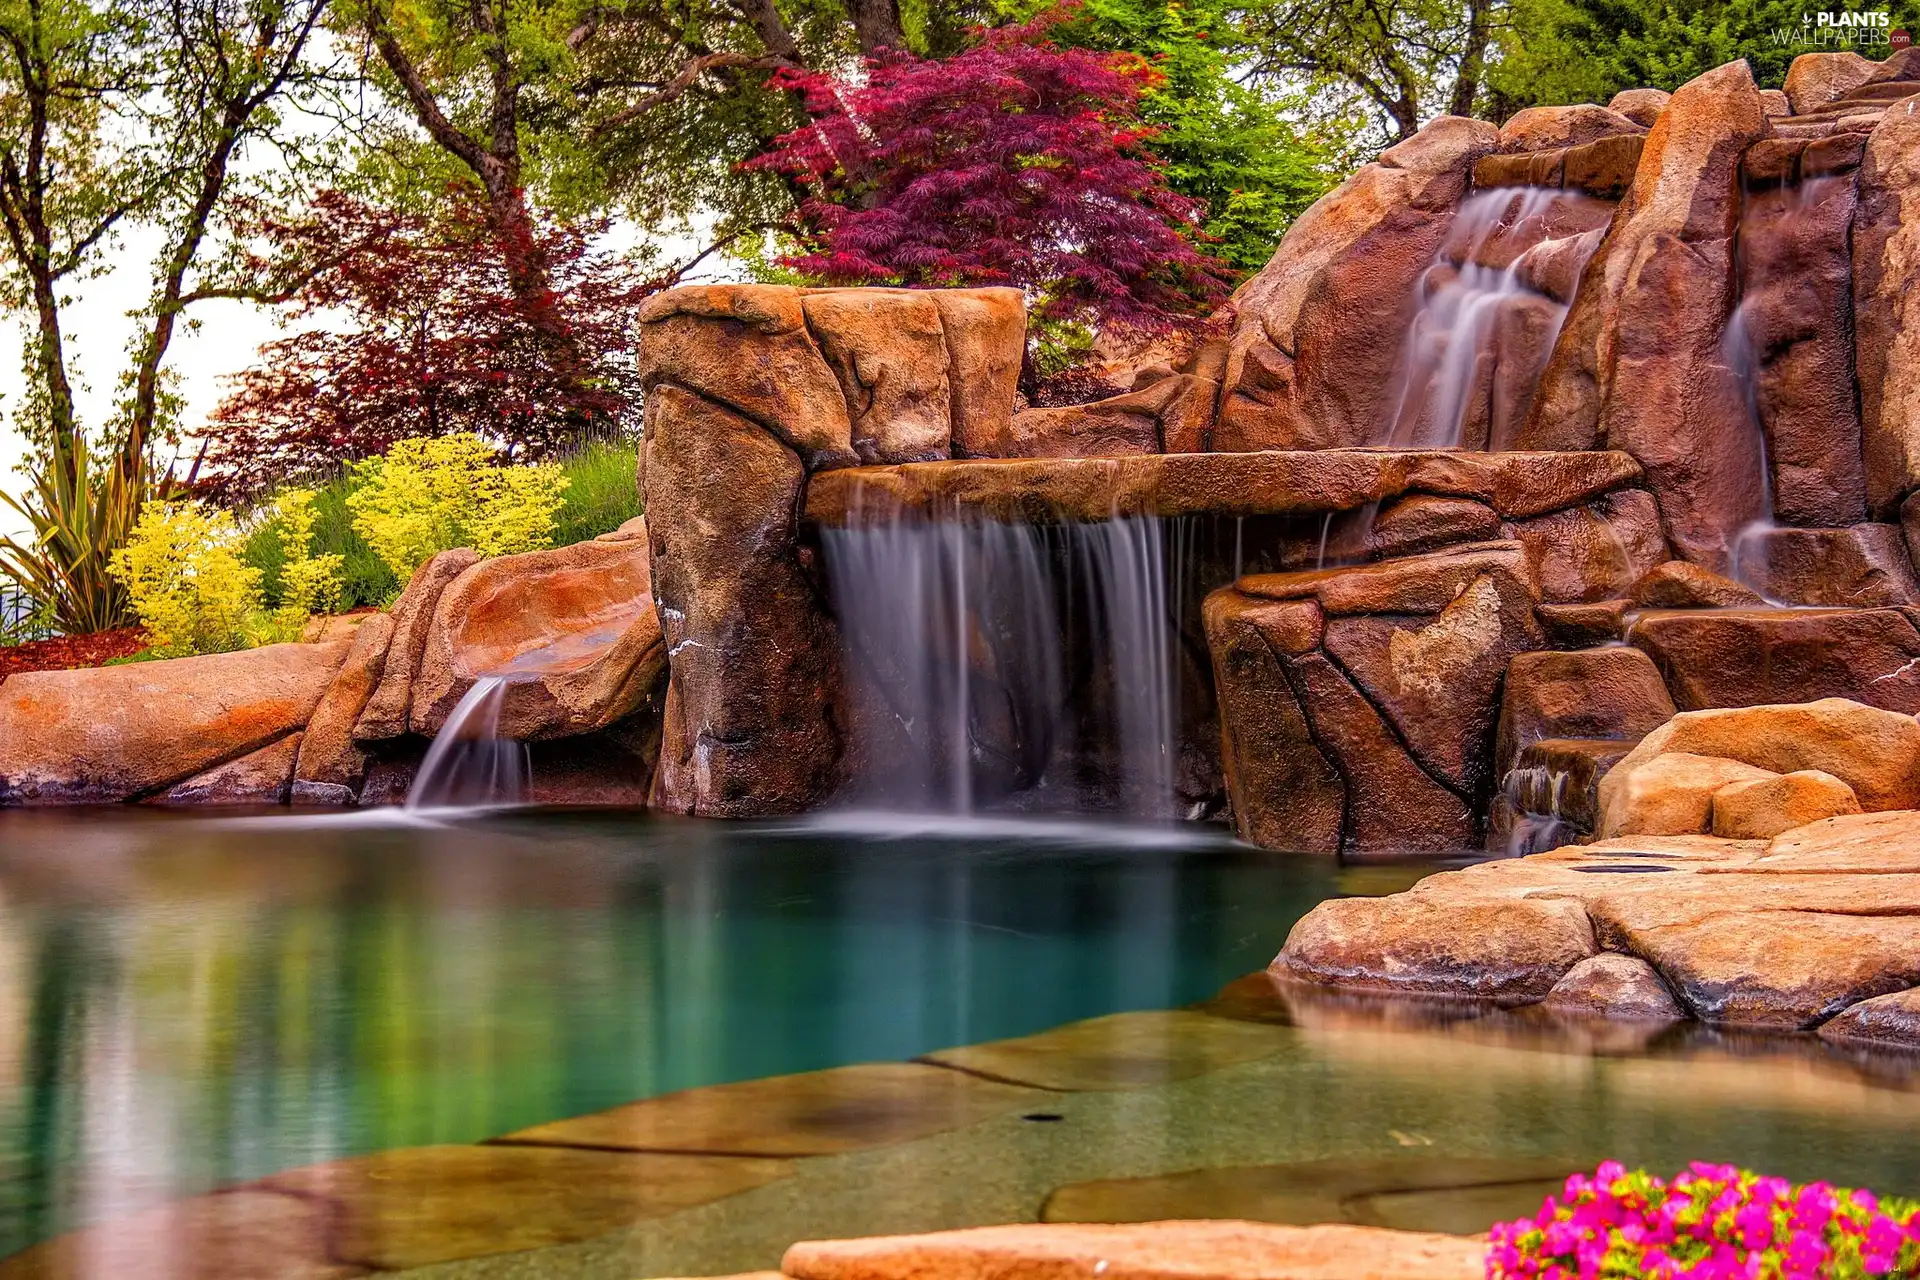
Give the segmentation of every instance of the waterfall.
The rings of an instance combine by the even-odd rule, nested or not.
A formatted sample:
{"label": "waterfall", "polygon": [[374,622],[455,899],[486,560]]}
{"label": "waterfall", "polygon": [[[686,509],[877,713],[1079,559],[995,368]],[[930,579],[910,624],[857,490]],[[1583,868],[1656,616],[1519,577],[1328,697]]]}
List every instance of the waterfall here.
{"label": "waterfall", "polygon": [[1512,768],[1502,781],[1502,794],[1512,815],[1504,847],[1500,852],[1509,857],[1521,857],[1577,842],[1588,833],[1567,815],[1564,807],[1569,774],[1541,764]]}
{"label": "waterfall", "polygon": [[842,634],[850,705],[849,800],[857,805],[959,814],[999,809],[1082,812],[1092,810],[1163,819],[1174,814],[1173,641],[1162,527],[1158,520],[1121,518],[1086,524],[1034,525],[999,522],[962,513],[939,521],[888,516],[822,532],[828,580]]}
{"label": "waterfall", "polygon": [[525,744],[498,736],[499,722],[506,691],[515,679],[512,675],[479,676],[449,714],[421,764],[404,805],[410,811],[501,806],[522,803],[530,788],[530,766]]}
{"label": "waterfall", "polygon": [[[1549,235],[1557,204],[1579,199],[1545,187],[1507,187],[1476,192],[1462,203],[1446,240],[1417,284],[1417,310],[1407,330],[1396,365],[1395,404],[1380,443],[1404,447],[1506,447],[1530,403],[1567,311],[1567,304],[1536,290],[1530,276],[1534,249],[1558,245],[1569,237]],[[1572,278],[1576,279],[1598,238],[1573,260]],[[1503,402],[1512,410],[1511,420],[1502,419]]]}

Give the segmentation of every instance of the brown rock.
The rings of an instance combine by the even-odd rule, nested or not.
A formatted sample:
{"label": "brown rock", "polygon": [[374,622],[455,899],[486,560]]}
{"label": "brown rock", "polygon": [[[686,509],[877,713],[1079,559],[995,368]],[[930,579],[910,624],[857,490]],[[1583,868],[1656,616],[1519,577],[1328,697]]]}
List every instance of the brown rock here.
{"label": "brown rock", "polygon": [[[1205,424],[1211,417],[1212,383],[1187,375],[1175,375],[1123,395],[1085,404],[1026,410],[1014,415],[1008,438],[998,443],[996,457],[1095,457],[1166,453],[1162,426],[1170,420],[1181,443],[1198,447]],[[1198,452],[1197,447],[1177,451]]]}
{"label": "brown rock", "polygon": [[1810,141],[1800,156],[1800,172],[1803,180],[1844,175],[1856,170],[1864,159],[1867,135],[1859,133],[1844,133]]}
{"label": "brown rock", "polygon": [[1920,80],[1920,50],[1909,47],[1890,55],[1876,64],[1872,73],[1865,82],[1865,86],[1878,86],[1891,83],[1908,83]]}
{"label": "brown rock", "polygon": [[1711,823],[1712,834],[1731,839],[1770,839],[1786,831],[1833,817],[1861,812],[1852,788],[1842,780],[1820,770],[1798,770],[1764,780],[1729,784],[1713,794]]}
{"label": "brown rock", "polygon": [[1763,89],[1760,94],[1766,113],[1770,117],[1788,116],[1792,114],[1791,104],[1786,94],[1782,90]]}
{"label": "brown rock", "polygon": [[1742,537],[1738,547],[1741,577],[1767,598],[1795,605],[1863,607],[1920,603],[1920,590],[1899,525],[1859,524],[1844,528],[1773,528],[1754,531]]}
{"label": "brown rock", "polygon": [[1605,951],[1580,962],[1557,983],[1542,1003],[1542,1007],[1559,1014],[1630,1021],[1666,1022],[1684,1019],[1685,1014],[1658,973],[1644,959]]}
{"label": "brown rock", "polygon": [[947,380],[952,398],[952,438],[956,454],[978,456],[1010,430],[1025,347],[1027,326],[1024,293],[1015,288],[982,288],[978,289],[943,289],[932,291],[941,319],[948,360]]}
{"label": "brown rock", "polygon": [[1854,52],[1802,54],[1795,58],[1788,71],[1783,89],[1795,115],[1804,115],[1826,106],[1868,80],[1878,68],[1875,63]]}
{"label": "brown rock", "polygon": [[975,1228],[932,1235],[798,1243],[787,1251],[781,1271],[797,1280],[915,1280],[935,1276],[948,1280],[1079,1280],[1097,1274],[1101,1280],[1425,1280],[1476,1280],[1484,1273],[1484,1244],[1472,1239],[1336,1224],[1296,1227],[1226,1221],[1192,1221],[1120,1225],[1078,1224],[1021,1225]]}
{"label": "brown rock", "polygon": [[1533,580],[1537,583],[1542,601],[1583,602],[1619,597],[1666,558],[1666,545],[1657,504],[1647,490],[1618,490],[1598,502],[1511,524],[1510,533],[1526,550]]}
{"label": "brown rock", "polygon": [[1622,640],[1626,630],[1630,600],[1616,599],[1588,603],[1540,604],[1535,610],[1550,644],[1563,648],[1584,648]]}
{"label": "brown rock", "polygon": [[[1670,753],[1688,753],[1736,762],[1777,774],[1808,770],[1821,770],[1850,785],[1865,811],[1920,808],[1920,724],[1910,715],[1878,709],[1839,697],[1805,703],[1682,712],[1647,736],[1600,785],[1603,805],[1612,816],[1627,786],[1643,786],[1633,776],[1644,765]],[[1704,826],[1682,827],[1673,830],[1706,830]]]}
{"label": "brown rock", "polygon": [[1640,835],[1682,835],[1710,832],[1713,796],[1731,783],[1773,781],[1777,774],[1729,759],[1675,750],[1642,756],[1643,743],[1619,763],[1600,784],[1601,824],[1597,833],[1603,838]]}
{"label": "brown rock", "polygon": [[1202,609],[1220,707],[1222,760],[1235,823],[1241,838],[1262,847],[1331,854],[1340,851],[1346,784],[1316,744],[1282,664],[1283,656],[1310,652],[1319,645],[1323,623],[1322,612],[1314,601],[1273,602],[1258,600],[1225,588],[1209,595]]}
{"label": "brown rock", "polygon": [[1323,650],[1389,720],[1396,737],[1428,774],[1464,796],[1484,797],[1498,781],[1487,752],[1499,712],[1499,688],[1513,657],[1544,643],[1532,615],[1533,595],[1523,580],[1496,567],[1477,576],[1435,616],[1337,617],[1328,623]]}
{"label": "brown rock", "polygon": [[1437,876],[1407,892],[1386,897],[1334,899],[1322,903],[1297,922],[1269,970],[1276,978],[1350,990],[1489,1000],[1504,1004],[1525,1004],[1543,999],[1569,970],[1598,950],[1586,913],[1577,901],[1544,897],[1432,902]]}
{"label": "brown rock", "polygon": [[1366,547],[1369,558],[1382,559],[1420,553],[1453,543],[1486,541],[1499,538],[1500,516],[1484,504],[1473,500],[1413,494],[1382,507],[1366,536]]}
{"label": "brown rock", "polygon": [[473,565],[444,590],[436,607],[421,666],[414,682],[410,725],[416,733],[435,735],[478,677],[498,674],[509,681],[500,707],[499,735],[524,741],[576,735],[604,728],[636,709],[657,681],[666,663],[665,648],[652,600],[647,545],[643,540],[608,543],[589,541],[551,550],[499,557]]}
{"label": "brown rock", "polygon": [[1894,810],[1875,813],[1857,813],[1829,818],[1784,831],[1770,840],[1765,853],[1751,864],[1750,871],[1774,873],[1839,872],[1907,875],[1920,872],[1920,811]]}
{"label": "brown rock", "polygon": [[1850,525],[1866,518],[1866,495],[1850,321],[1853,277],[1848,235],[1855,211],[1854,184],[1842,176],[1783,182],[1748,194],[1740,222],[1739,309],[1746,347],[1735,354],[1751,363],[1753,402],[1766,437],[1775,515],[1783,523],[1814,526]]}
{"label": "brown rock", "polygon": [[1500,145],[1503,152],[1536,151],[1548,148],[1575,146],[1618,135],[1642,135],[1646,128],[1614,109],[1588,103],[1564,106],[1527,107],[1509,118],[1500,131]]}
{"label": "brown rock", "polygon": [[1753,590],[1718,574],[1685,561],[1670,561],[1655,566],[1633,584],[1628,596],[1634,604],[1648,609],[1729,608],[1764,604],[1763,598]]}
{"label": "brown rock", "polygon": [[19,673],[0,684],[0,804],[113,803],[154,793],[279,740],[306,723],[346,654],[347,641],[318,645],[282,644],[235,652],[109,667]]}
{"label": "brown rock", "polygon": [[747,816],[804,810],[818,804],[833,788],[839,745],[827,705],[837,681],[838,638],[798,554],[795,519],[806,481],[800,457],[746,419],[677,388],[661,386],[648,396],[647,508],[652,539],[652,585],[671,663],[659,774],[659,802],[669,810],[715,816]]}
{"label": "brown rock", "polygon": [[478,553],[465,547],[438,553],[420,565],[392,608],[393,630],[377,684],[354,727],[355,740],[369,742],[399,737],[408,731],[408,712],[412,702],[412,684],[419,667],[439,597],[449,583],[480,560]]}
{"label": "brown rock", "polygon": [[[1563,160],[1563,184],[1568,191],[1580,191],[1599,200],[1618,201],[1630,188],[1645,146],[1645,134],[1637,132],[1608,137],[1568,149]],[[1565,294],[1555,293],[1556,298],[1564,302],[1572,296],[1570,288]]]}
{"label": "brown rock", "polygon": [[1910,714],[1920,709],[1920,634],[1907,614],[1897,609],[1848,610],[1727,609],[1714,611],[1647,614],[1634,621],[1628,640],[1653,656],[1681,710],[1745,706],[1838,696]]}
{"label": "brown rock", "polygon": [[366,755],[354,741],[354,729],[381,676],[388,648],[395,630],[395,618],[389,614],[375,615],[357,630],[344,662],[317,707],[303,737],[294,774],[295,782],[320,783],[347,789],[350,794],[356,793],[365,773]]}
{"label": "brown rock", "polygon": [[274,743],[188,779],[170,788],[160,802],[172,806],[275,805],[287,803],[297,755],[303,734],[296,731]]}
{"label": "brown rock", "polygon": [[1450,548],[1428,554],[1363,565],[1288,573],[1249,575],[1235,584],[1242,593],[1269,599],[1317,599],[1328,614],[1437,614],[1458,599],[1476,579],[1491,572],[1524,582],[1525,562],[1523,550],[1516,543],[1489,543]]}
{"label": "brown rock", "polygon": [[1498,147],[1498,130],[1484,122],[1443,116],[1357,173],[1296,220],[1268,265],[1237,291],[1233,304],[1234,319],[1214,447],[1226,452],[1368,443],[1382,421],[1401,333],[1414,304],[1413,287],[1447,232],[1453,210],[1465,195],[1473,163]]}
{"label": "brown rock", "polygon": [[1637,88],[1620,91],[1607,103],[1609,109],[1624,116],[1633,122],[1650,128],[1673,95],[1665,91],[1653,88]]}
{"label": "brown rock", "polygon": [[1622,645],[1574,652],[1539,652],[1516,654],[1507,670],[1497,735],[1495,774],[1502,777],[1525,747],[1545,739],[1638,739],[1668,721],[1676,709],[1654,664],[1642,651]]}
{"label": "brown rock", "polygon": [[1733,236],[1739,212],[1739,161],[1745,148],[1768,132],[1763,104],[1745,62],[1737,61],[1700,76],[1677,92],[1651,127],[1632,187],[1586,271],[1516,447],[1590,448],[1600,438],[1633,454],[1643,464],[1666,519],[1668,537],[1685,558],[1714,567],[1723,562],[1732,535],[1760,513],[1759,457],[1747,422],[1744,389],[1725,363],[1723,341],[1732,298]]}
{"label": "brown rock", "polygon": [[640,367],[643,385],[650,395],[656,386],[671,385],[691,390],[750,419],[798,454],[809,470],[856,465],[848,405],[822,351],[807,328],[801,290],[784,286],[719,284],[681,287],[652,296],[640,309]]}
{"label": "brown rock", "polygon": [[862,463],[919,461],[949,457],[951,398],[940,310],[927,292],[907,290],[808,290],[800,300],[805,322],[840,386],[851,417],[851,445]]}
{"label": "brown rock", "polygon": [[1888,1046],[1906,1049],[1920,1049],[1920,987],[1864,1000],[1845,1009],[1819,1027],[1818,1033],[1823,1040],[1842,1045]]}
{"label": "brown rock", "polygon": [[1858,205],[1852,232],[1855,357],[1859,382],[1868,502],[1876,517],[1888,517],[1907,494],[1920,485],[1920,314],[1920,299],[1911,284],[1920,274],[1920,104],[1910,99],[1888,111],[1872,131],[1857,177]]}

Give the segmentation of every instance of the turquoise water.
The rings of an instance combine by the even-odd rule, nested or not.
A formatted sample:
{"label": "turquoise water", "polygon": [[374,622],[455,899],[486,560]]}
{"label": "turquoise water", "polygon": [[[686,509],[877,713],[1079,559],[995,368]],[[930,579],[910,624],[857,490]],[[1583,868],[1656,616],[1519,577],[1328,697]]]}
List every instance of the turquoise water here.
{"label": "turquoise water", "polygon": [[978,826],[959,836],[891,832],[887,827],[757,828],[623,816],[523,817],[439,827],[280,818],[214,821],[116,811],[87,815],[0,814],[0,1256],[84,1222],[292,1166],[396,1146],[469,1141],[675,1089],[862,1061],[906,1058],[941,1047],[1015,1035],[1102,1013],[1191,1003],[1268,960],[1295,919],[1336,887],[1326,862],[1256,853],[1209,835]]}

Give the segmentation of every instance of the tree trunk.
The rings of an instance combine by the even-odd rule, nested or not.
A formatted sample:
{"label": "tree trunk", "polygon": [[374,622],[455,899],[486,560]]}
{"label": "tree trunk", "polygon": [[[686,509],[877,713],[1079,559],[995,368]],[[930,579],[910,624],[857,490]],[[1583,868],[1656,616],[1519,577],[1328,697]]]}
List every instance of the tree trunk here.
{"label": "tree trunk", "polygon": [[906,41],[897,0],[848,0],[851,15],[860,49],[863,54],[871,55],[882,47],[905,51]]}
{"label": "tree trunk", "polygon": [[1468,22],[1449,108],[1451,114],[1466,117],[1472,116],[1478,99],[1490,36],[1487,0],[1470,0],[1468,8]]}

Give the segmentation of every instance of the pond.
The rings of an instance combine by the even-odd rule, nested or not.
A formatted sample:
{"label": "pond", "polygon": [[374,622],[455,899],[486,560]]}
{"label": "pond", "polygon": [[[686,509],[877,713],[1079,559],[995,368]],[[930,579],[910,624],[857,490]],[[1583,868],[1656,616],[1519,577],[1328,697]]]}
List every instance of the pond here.
{"label": "pond", "polygon": [[[1253,851],[1199,828],[1120,828],[986,820],[938,830],[871,819],[738,826],[614,814],[523,815],[449,824],[376,817],[198,819],[118,811],[83,815],[5,814],[0,829],[0,1257],[86,1224],[121,1221],[166,1202],[320,1162],[400,1148],[473,1143],[677,1090],[919,1055],[1013,1037],[1034,1039],[945,1057],[981,1089],[1005,1091],[1007,1114],[872,1150],[769,1167],[741,1193],[627,1227],[541,1236],[556,1275],[711,1274],[773,1265],[791,1239],[1013,1219],[1293,1213],[1469,1230],[1536,1200],[1558,1173],[1609,1156],[1664,1165],[1714,1157],[1905,1192],[1920,1190],[1920,1116],[1903,1063],[1850,1061],[1804,1039],[1541,1037],[1517,1019],[1442,1024],[1338,1005],[1291,1011],[1257,992],[1207,1006],[1218,1016],[1142,1014],[1047,1032],[1101,1015],[1191,1006],[1267,963],[1298,916],[1331,894],[1400,889],[1419,869],[1339,870],[1330,861]],[[522,1240],[380,1255],[375,1270],[438,1261],[477,1267]]]}

